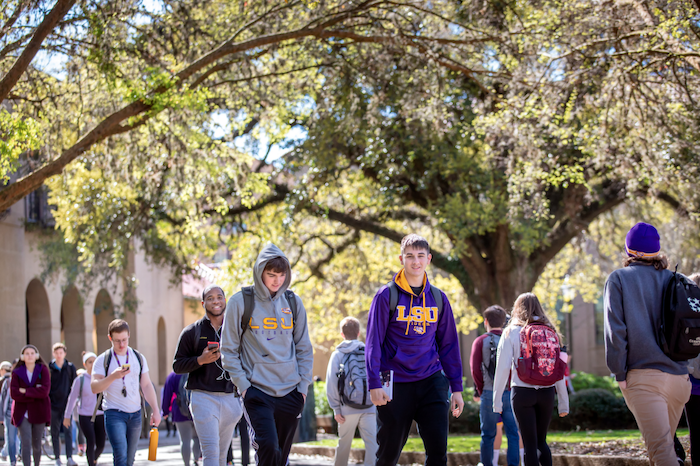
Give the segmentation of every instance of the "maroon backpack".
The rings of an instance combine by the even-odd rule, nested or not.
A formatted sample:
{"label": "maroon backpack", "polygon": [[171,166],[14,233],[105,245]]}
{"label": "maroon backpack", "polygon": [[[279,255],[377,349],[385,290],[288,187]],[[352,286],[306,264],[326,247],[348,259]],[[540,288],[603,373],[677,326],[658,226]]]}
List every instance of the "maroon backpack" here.
{"label": "maroon backpack", "polygon": [[558,336],[555,330],[542,323],[531,323],[522,328],[520,332],[520,354],[517,365],[517,372],[520,379],[524,382],[532,385],[543,386],[553,385],[564,377],[566,364],[560,357],[560,345]]}

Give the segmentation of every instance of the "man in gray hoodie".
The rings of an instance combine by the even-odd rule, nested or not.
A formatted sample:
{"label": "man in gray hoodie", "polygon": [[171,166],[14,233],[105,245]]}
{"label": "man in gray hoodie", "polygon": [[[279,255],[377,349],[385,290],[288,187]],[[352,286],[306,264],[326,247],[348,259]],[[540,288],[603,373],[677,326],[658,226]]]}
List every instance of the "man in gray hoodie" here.
{"label": "man in gray hoodie", "polygon": [[[288,260],[281,250],[272,244],[267,244],[259,254],[254,267],[254,286],[245,288],[231,297],[227,305],[221,341],[222,364],[241,394],[244,405],[244,414],[253,434],[252,440],[259,466],[283,466],[287,461],[293,438],[312,378],[313,352],[308,333],[306,312],[301,299],[288,289],[291,279],[291,268]],[[243,323],[247,300],[250,304],[251,318]]]}
{"label": "man in gray hoodie", "polygon": [[[358,340],[360,333],[360,321],[353,317],[345,317],[340,324],[341,335],[344,341],[339,344],[331,355],[327,369],[326,380],[326,389],[329,406],[333,409],[335,419],[338,423],[338,430],[339,440],[334,462],[334,466],[347,466],[352,442],[356,428],[359,428],[360,434],[365,444],[364,466],[374,466],[376,462],[376,454],[378,446],[376,438],[376,407],[371,401],[368,389],[366,389],[368,407],[363,409],[352,407],[342,401],[339,390],[338,374],[342,363],[348,371],[362,372],[356,369],[365,368],[364,353],[364,343]],[[361,367],[352,368],[349,359],[357,354],[361,355]]]}

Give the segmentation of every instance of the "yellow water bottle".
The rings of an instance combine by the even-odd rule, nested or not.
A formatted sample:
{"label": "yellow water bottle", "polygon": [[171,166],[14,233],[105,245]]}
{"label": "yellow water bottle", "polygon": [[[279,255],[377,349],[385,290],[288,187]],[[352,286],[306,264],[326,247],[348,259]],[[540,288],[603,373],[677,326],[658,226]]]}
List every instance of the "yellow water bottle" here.
{"label": "yellow water bottle", "polygon": [[150,431],[149,450],[148,461],[156,461],[156,456],[158,444],[159,432],[155,425]]}

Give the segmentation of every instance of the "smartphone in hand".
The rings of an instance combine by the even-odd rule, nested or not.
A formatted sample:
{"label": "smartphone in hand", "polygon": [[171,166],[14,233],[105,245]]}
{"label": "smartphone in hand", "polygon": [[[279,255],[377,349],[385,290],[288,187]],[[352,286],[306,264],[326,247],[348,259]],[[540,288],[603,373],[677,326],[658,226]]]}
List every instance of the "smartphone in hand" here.
{"label": "smartphone in hand", "polygon": [[122,370],[124,370],[125,371],[130,369],[130,364],[128,363],[121,365]]}
{"label": "smartphone in hand", "polygon": [[207,346],[209,351],[214,352],[219,350],[219,342],[214,341],[214,342],[209,341]]}

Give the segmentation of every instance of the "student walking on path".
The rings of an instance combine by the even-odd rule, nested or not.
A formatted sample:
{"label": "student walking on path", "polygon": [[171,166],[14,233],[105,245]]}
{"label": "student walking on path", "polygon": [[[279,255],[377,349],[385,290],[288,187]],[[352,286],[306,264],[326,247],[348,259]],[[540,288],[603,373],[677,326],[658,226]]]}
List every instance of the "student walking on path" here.
{"label": "student walking on path", "polygon": [[536,332],[544,338],[538,342],[552,360],[546,360],[545,374],[557,366],[559,344],[556,330],[545,313],[537,297],[531,293],[524,293],[517,298],[514,304],[510,321],[499,341],[493,396],[493,412],[500,414],[504,412],[503,395],[507,386],[509,377],[512,394],[512,408],[517,420],[524,447],[524,466],[552,466],[551,452],[546,442],[546,438],[554,406],[555,394],[558,398],[558,411],[560,416],[566,416],[569,411],[569,399],[563,376],[564,371],[561,365],[561,378],[554,383],[543,385],[527,383],[522,380],[518,372],[519,359],[523,354],[526,346],[532,348],[532,341],[528,341],[528,335],[532,335],[529,330],[537,327]]}
{"label": "student walking on path", "polygon": [[21,446],[21,454],[23,466],[30,466],[32,455],[34,459],[34,466],[39,466],[41,459],[41,443],[45,426],[51,422],[51,403],[49,397],[51,383],[49,369],[42,359],[35,345],[27,345],[21,350],[20,359],[12,373],[11,384],[11,396],[14,401],[12,408],[12,423],[20,430]]}
{"label": "student walking on path", "polygon": [[129,346],[130,333],[128,323],[120,319],[115,319],[108,325],[108,335],[113,347],[99,355],[94,363],[91,384],[91,389],[94,394],[104,392],[103,405],[106,432],[113,450],[113,466],[133,466],[142,426],[142,407],[140,389],[145,399],[153,408],[149,424],[158,426],[161,420],[155,390],[150,378],[148,364],[146,358]]}
{"label": "student walking on path", "polygon": [[86,372],[78,376],[73,382],[63,418],[63,424],[66,429],[70,428],[71,422],[71,416],[77,403],[78,421],[87,443],[86,452],[88,466],[95,466],[99,457],[104,450],[106,438],[104,415],[103,410],[97,410],[94,423],[91,419],[96,405],[96,396],[92,393],[91,386],[93,367],[98,355],[92,352],[83,352],[82,359]]}
{"label": "student walking on path", "polygon": [[[419,235],[411,234],[402,239],[399,261],[403,267],[389,284],[381,288],[374,297],[369,311],[366,346],[366,365],[371,398],[377,408],[378,428],[377,437],[378,443],[377,466],[395,466],[408,437],[412,422],[416,420],[426,453],[426,466],[443,466],[447,464],[447,440],[449,411],[458,418],[464,407],[462,396],[462,365],[456,328],[451,306],[445,294],[429,283],[426,271],[431,259],[429,243]],[[394,371],[393,398],[389,398],[382,388],[381,372]]]}
{"label": "student walking on path", "polygon": [[224,291],[217,285],[211,285],[204,289],[202,296],[202,304],[206,316],[185,328],[180,335],[172,369],[179,374],[189,374],[185,388],[191,391],[190,410],[202,451],[204,466],[225,466],[227,453],[233,437],[235,427],[242,415],[242,410],[236,389],[221,360],[220,343],[226,303]]}
{"label": "student walking on path", "polygon": [[511,406],[510,379],[506,384],[502,397],[503,410],[501,415],[493,412],[493,400],[494,380],[497,364],[497,349],[507,317],[505,310],[500,306],[494,305],[487,308],[483,314],[486,333],[478,337],[473,343],[470,360],[471,375],[475,385],[476,398],[480,404],[480,424],[481,434],[480,455],[481,463],[485,466],[497,465],[499,450],[494,449],[494,443],[497,433],[497,426],[500,418],[503,423],[508,441],[507,460],[508,466],[518,466],[520,461],[518,429]]}
{"label": "student walking on path", "polygon": [[[200,443],[189,409],[189,403],[186,392],[188,391],[185,386],[184,375],[171,372],[167,377],[165,383],[162,400],[162,414],[164,419],[170,417],[176,426],[180,439],[180,452],[185,466],[190,466],[190,459],[193,452],[194,455],[193,462],[194,466],[198,466],[198,461],[202,454],[201,452]],[[231,402],[238,403],[235,399]]]}
{"label": "student walking on path", "polygon": [[[339,439],[334,462],[334,466],[347,466],[353,437],[358,427],[365,446],[364,466],[374,466],[376,461],[377,444],[376,437],[376,407],[372,404],[366,384],[365,351],[365,345],[359,340],[360,332],[360,321],[353,317],[345,317],[340,324],[340,332],[343,339],[332,354],[327,367],[326,380],[326,389],[329,406],[333,409],[335,419],[338,423],[338,431]],[[354,382],[359,398],[366,397],[367,407],[353,407],[342,399],[338,384],[343,382],[338,376],[342,364],[346,379]],[[349,396],[345,391],[345,383],[343,393]]]}
{"label": "student walking on path", "polygon": [[77,464],[72,458],[73,441],[72,430],[70,426],[63,428],[63,420],[66,407],[72,384],[77,376],[75,367],[70,361],[66,360],[67,347],[62,343],[59,342],[54,344],[52,350],[54,358],[49,365],[51,377],[51,388],[50,392],[51,408],[51,437],[56,466],[61,466],[60,451],[61,442],[60,435],[62,429],[64,433],[66,456],[68,466],[77,466]]}
{"label": "student walking on path", "polygon": [[628,256],[624,262],[624,267],[611,273],[606,281],[604,295],[606,361],[609,369],[615,375],[627,405],[635,417],[647,447],[650,463],[654,465],[677,466],[673,437],[684,407],[690,396],[691,390],[686,361],[674,361],[665,354],[657,342],[658,330],[661,326],[663,290],[673,273],[667,269],[669,260],[661,254],[660,237],[655,227],[646,223],[638,223],[629,230],[625,242],[625,248]]}
{"label": "student walking on path", "polygon": [[0,370],[6,371],[2,378],[2,385],[0,391],[0,403],[4,428],[4,446],[0,455],[3,461],[9,458],[11,466],[16,466],[17,452],[18,432],[17,427],[12,424],[11,416],[12,406],[12,400],[10,394],[11,374],[16,364],[17,360],[12,363],[6,361],[0,362]]}
{"label": "student walking on path", "polygon": [[291,282],[291,268],[288,260],[281,250],[272,244],[267,244],[259,254],[253,270],[254,286],[237,293],[228,301],[221,349],[224,367],[230,374],[244,401],[244,413],[252,433],[251,440],[254,447],[258,466],[284,466],[287,461],[293,439],[312,379],[313,351],[309,338],[306,312],[301,299],[288,289]]}

